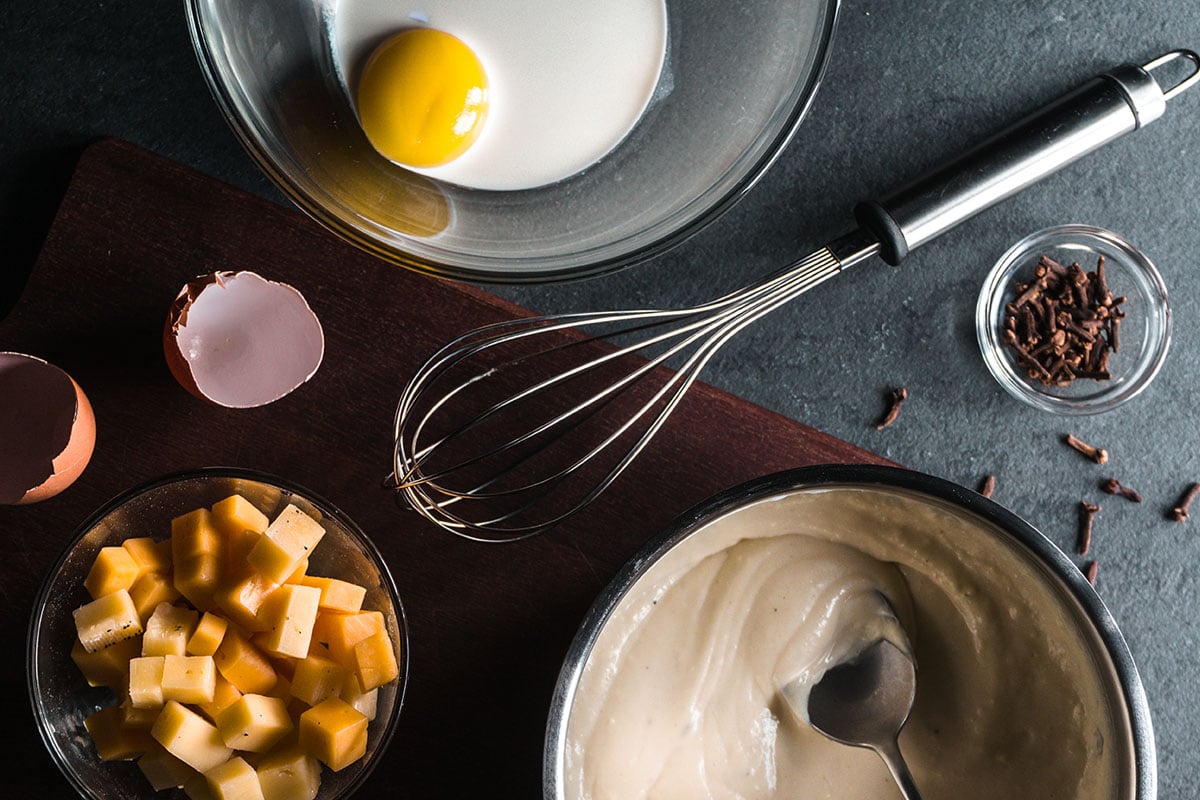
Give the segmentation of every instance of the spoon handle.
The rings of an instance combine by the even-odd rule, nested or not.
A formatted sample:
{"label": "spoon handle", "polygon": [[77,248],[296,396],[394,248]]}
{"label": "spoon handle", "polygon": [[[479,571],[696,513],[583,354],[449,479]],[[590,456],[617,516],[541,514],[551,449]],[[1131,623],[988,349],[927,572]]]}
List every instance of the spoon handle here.
{"label": "spoon handle", "polygon": [[876,745],[875,749],[888,767],[906,800],[923,800],[921,795],[899,749],[897,741],[893,739]]}

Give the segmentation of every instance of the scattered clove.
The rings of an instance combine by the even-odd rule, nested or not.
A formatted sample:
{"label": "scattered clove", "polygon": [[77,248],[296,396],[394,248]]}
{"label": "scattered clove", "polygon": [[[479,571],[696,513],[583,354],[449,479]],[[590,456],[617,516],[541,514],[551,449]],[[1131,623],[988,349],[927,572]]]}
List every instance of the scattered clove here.
{"label": "scattered clove", "polygon": [[1101,483],[1100,488],[1106,493],[1119,496],[1136,503],[1140,503],[1143,499],[1141,494],[1134,489],[1121,485],[1119,481],[1115,478],[1109,478]]}
{"label": "scattered clove", "polygon": [[903,386],[890,391],[890,404],[884,416],[874,427],[878,430],[883,430],[895,422],[899,414],[901,407],[907,396],[907,389]]}
{"label": "scattered clove", "polygon": [[1064,386],[1079,378],[1106,380],[1111,378],[1108,363],[1110,354],[1117,352],[1120,320],[1126,315],[1121,306],[1127,298],[1113,296],[1107,281],[1104,256],[1099,256],[1096,271],[1085,273],[1077,261],[1066,267],[1043,254],[1036,263],[1033,281],[1014,284],[1016,298],[1005,306],[1002,339],[1015,354],[1018,364],[1025,369],[1031,378],[1047,385]]}
{"label": "scattered clove", "polygon": [[1109,457],[1108,452],[1104,449],[1094,447],[1081,441],[1072,434],[1067,433],[1063,439],[1064,443],[1091,460],[1098,464],[1103,464],[1107,463]]}
{"label": "scattered clove", "polygon": [[1168,515],[1168,518],[1176,522],[1183,522],[1189,518],[1189,507],[1192,502],[1200,492],[1200,483],[1193,482],[1184,491],[1176,505]]}
{"label": "scattered clove", "polygon": [[1098,570],[1098,562],[1095,560],[1091,560],[1085,568],[1084,573],[1087,580],[1093,587],[1096,585],[1096,581]]}
{"label": "scattered clove", "polygon": [[978,493],[987,498],[991,498],[995,489],[995,477],[991,474],[987,474],[982,480],[978,490]]}
{"label": "scattered clove", "polygon": [[1094,516],[1100,511],[1100,506],[1082,500],[1079,505],[1079,530],[1077,540],[1077,551],[1080,556],[1087,556],[1091,546]]}

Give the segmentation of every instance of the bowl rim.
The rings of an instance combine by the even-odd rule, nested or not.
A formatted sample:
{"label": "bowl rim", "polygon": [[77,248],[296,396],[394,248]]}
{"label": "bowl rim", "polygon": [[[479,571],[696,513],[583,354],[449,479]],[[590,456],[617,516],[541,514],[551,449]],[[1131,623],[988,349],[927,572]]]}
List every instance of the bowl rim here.
{"label": "bowl rim", "polygon": [[[270,182],[304,213],[333,235],[387,262],[428,275],[479,284],[504,285],[562,283],[604,275],[649,261],[685,242],[720,218],[752,189],[786,149],[809,112],[827,70],[842,0],[816,0],[823,8],[823,21],[816,34],[813,63],[802,81],[776,135],[765,145],[761,154],[727,190],[702,208],[696,204],[704,195],[693,198],[655,227],[669,225],[669,231],[630,251],[571,266],[533,270],[487,270],[414,255],[387,246],[342,221],[313,198],[272,158],[263,142],[239,112],[231,90],[223,84],[212,37],[204,28],[202,6],[206,0],[186,0],[185,8],[190,40],[204,79],[220,111],[239,143]],[[583,251],[574,251],[570,256],[552,256],[554,262],[577,256]],[[684,222],[670,226],[671,221],[682,214]]]}
{"label": "bowl rim", "polygon": [[1031,524],[992,500],[952,481],[901,467],[860,464],[823,464],[796,468],[765,475],[724,490],[688,510],[653,537],[619,571],[593,603],[583,619],[565,657],[551,700],[543,752],[543,800],[561,800],[570,707],[588,656],[604,624],[634,583],[665,553],[705,523],[752,502],[792,491],[837,485],[899,489],[939,500],[976,516],[1005,532],[1058,578],[1089,619],[1111,661],[1129,716],[1136,800],[1154,800],[1157,796],[1157,766],[1153,727],[1147,697],[1130,650],[1113,617],[1094,588],[1066,554]]}
{"label": "bowl rim", "polygon": [[338,507],[320,495],[299,484],[264,471],[234,467],[212,466],[171,472],[142,482],[120,492],[91,513],[74,529],[59,556],[44,575],[34,602],[27,633],[25,658],[27,691],[39,736],[54,762],[68,782],[84,797],[103,799],[80,780],[68,763],[64,763],[40,706],[41,691],[37,652],[40,623],[44,615],[51,586],[75,548],[100,521],[128,501],[162,487],[192,479],[224,478],[258,481],[299,496],[339,523],[366,552],[379,571],[384,590],[395,605],[397,633],[400,652],[398,660],[399,676],[393,708],[384,725],[373,759],[366,764],[362,772],[345,790],[341,797],[350,797],[366,782],[385,753],[396,731],[409,680],[409,627],[406,611],[387,562],[361,527]]}
{"label": "bowl rim", "polygon": [[[1156,266],[1143,251],[1121,235],[1100,227],[1075,223],[1048,226],[1027,235],[1010,246],[997,260],[983,281],[976,303],[975,326],[980,352],[991,375],[1009,394],[1033,407],[1059,414],[1077,416],[1097,414],[1119,407],[1143,392],[1152,382],[1163,366],[1171,344],[1171,310],[1164,281]],[[1131,371],[1142,373],[1131,383],[1106,387],[1085,398],[1058,397],[1047,393],[1024,379],[1001,354],[1004,348],[995,320],[1012,276],[1041,243],[1061,237],[1088,247],[1099,243],[1122,254],[1122,267],[1136,274],[1135,284],[1138,292],[1154,309],[1154,317],[1162,322],[1151,333],[1152,341]],[[1151,286],[1152,292],[1142,293],[1143,283]]]}

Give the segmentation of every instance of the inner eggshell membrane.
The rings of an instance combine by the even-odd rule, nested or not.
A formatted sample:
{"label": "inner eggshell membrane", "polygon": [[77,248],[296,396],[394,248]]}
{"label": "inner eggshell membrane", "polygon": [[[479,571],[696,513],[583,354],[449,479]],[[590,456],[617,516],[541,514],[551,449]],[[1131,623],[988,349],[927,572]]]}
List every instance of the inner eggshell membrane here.
{"label": "inner eggshell membrane", "polygon": [[169,366],[185,388],[203,398],[226,407],[243,408],[260,406],[282,398],[312,377],[323,359],[324,341],[321,324],[300,292],[287,284],[267,280],[252,271],[223,271],[204,276],[186,286],[173,305],[163,340]]}

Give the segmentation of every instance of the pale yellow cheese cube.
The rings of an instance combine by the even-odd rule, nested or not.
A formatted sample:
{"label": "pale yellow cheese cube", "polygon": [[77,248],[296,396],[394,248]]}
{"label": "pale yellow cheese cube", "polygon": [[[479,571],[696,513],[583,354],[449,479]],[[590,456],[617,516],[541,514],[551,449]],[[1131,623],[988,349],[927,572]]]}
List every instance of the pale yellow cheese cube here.
{"label": "pale yellow cheese cube", "polygon": [[213,702],[214,697],[217,673],[212,656],[189,656],[165,655],[162,683],[162,692],[164,700],[173,700],[187,704],[197,704]]}
{"label": "pale yellow cheese cube", "polygon": [[321,593],[319,588],[301,585],[285,584],[277,589],[263,605],[258,618],[268,626],[261,643],[269,653],[296,658],[304,658],[309,650],[313,629],[317,615]]}
{"label": "pale yellow cheese cube", "polygon": [[122,589],[92,601],[73,611],[73,615],[79,640],[87,652],[91,653],[118,642],[140,635],[143,631],[143,627],[134,604],[127,590]]}
{"label": "pale yellow cheese cube", "polygon": [[141,637],[133,637],[89,653],[77,638],[73,645],[70,656],[82,673],[90,686],[105,686],[115,689],[123,689],[128,677],[128,665],[130,660],[141,653]]}
{"label": "pale yellow cheese cube", "polygon": [[279,749],[267,755],[258,763],[256,768],[263,793],[264,800],[314,800],[320,788],[320,766],[316,759],[296,746]]}
{"label": "pale yellow cheese cube", "polygon": [[204,772],[232,757],[232,750],[225,745],[215,725],[207,721],[196,712],[176,701],[167,701],[151,731],[151,735],[169,752],[199,772]]}
{"label": "pale yellow cheese cube", "polygon": [[216,652],[224,636],[228,626],[227,619],[211,612],[205,612],[188,640],[186,644],[186,653],[190,655],[211,655]]}
{"label": "pale yellow cheese cube", "polygon": [[324,535],[324,529],[318,522],[294,505],[289,504],[270,524],[248,555],[249,562],[261,575],[277,583],[283,583],[309,555]]}
{"label": "pale yellow cheese cube", "polygon": [[142,572],[151,572],[168,573],[171,568],[171,543],[169,539],[155,540],[149,537],[136,537],[125,540],[122,545],[136,561]]}
{"label": "pale yellow cheese cube", "polygon": [[241,494],[234,494],[214,504],[211,509],[213,521],[220,530],[227,536],[249,531],[260,534],[268,528],[269,518]]}
{"label": "pale yellow cheese cube", "polygon": [[215,767],[204,774],[215,800],[265,800],[256,771],[242,757],[234,756],[226,762]]}
{"label": "pale yellow cheese cube", "polygon": [[364,586],[334,578],[307,575],[299,583],[308,586],[315,586],[321,590],[320,609],[346,614],[354,613],[361,610],[366,591]]}
{"label": "pale yellow cheese cube", "polygon": [[143,570],[127,549],[121,546],[109,546],[100,548],[83,583],[93,600],[121,589],[128,590]]}
{"label": "pale yellow cheese cube", "polygon": [[285,702],[279,698],[255,694],[246,694],[217,715],[216,723],[226,745],[239,751],[264,752],[269,750],[293,729],[293,724]]}
{"label": "pale yellow cheese cube", "polygon": [[123,717],[122,724],[127,728],[133,730],[140,729],[148,732],[156,720],[161,707],[152,707],[140,708],[133,705],[128,696],[120,705]]}
{"label": "pale yellow cheese cube", "polygon": [[331,697],[301,714],[298,727],[300,744],[305,750],[334,771],[339,771],[363,756],[366,749],[368,719],[338,697]]}
{"label": "pale yellow cheese cube", "polygon": [[199,619],[199,613],[192,609],[167,603],[160,603],[155,609],[146,623],[143,637],[142,654],[147,656],[158,655],[171,655],[182,656],[186,654],[186,645]]}
{"label": "pale yellow cheese cube", "polygon": [[137,762],[139,768],[155,791],[182,787],[190,778],[198,773],[185,763],[170,753],[156,741]]}
{"label": "pale yellow cheese cube", "polygon": [[348,673],[343,682],[338,696],[365,716],[370,720],[374,720],[377,714],[379,688],[374,688],[368,691],[363,691],[358,680],[358,676],[354,673]]}
{"label": "pale yellow cheese cube", "polygon": [[227,680],[244,693],[263,693],[270,690],[276,682],[276,672],[264,654],[250,643],[240,632],[230,629],[226,633],[213,658],[219,671]]}
{"label": "pale yellow cheese cube", "polygon": [[125,726],[121,706],[113,705],[98,710],[84,720],[85,727],[92,739],[98,755],[104,761],[122,760],[131,760],[140,756],[152,745],[149,735],[145,730]]}
{"label": "pale yellow cheese cube", "polygon": [[311,706],[315,706],[331,696],[336,696],[347,674],[347,670],[335,661],[315,651],[296,663],[290,691],[292,695]]}
{"label": "pale yellow cheese cube", "polygon": [[143,572],[128,590],[144,626],[155,609],[160,603],[173,603],[181,597],[180,592],[176,589],[172,579],[167,573],[149,572]]}
{"label": "pale yellow cheese cube", "polygon": [[164,704],[163,686],[164,656],[143,656],[131,659],[129,663],[129,678],[128,695],[130,703],[136,708],[149,709],[157,709]]}

